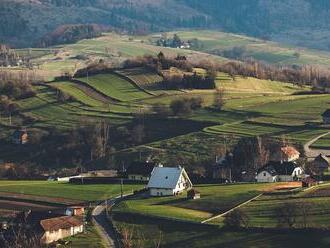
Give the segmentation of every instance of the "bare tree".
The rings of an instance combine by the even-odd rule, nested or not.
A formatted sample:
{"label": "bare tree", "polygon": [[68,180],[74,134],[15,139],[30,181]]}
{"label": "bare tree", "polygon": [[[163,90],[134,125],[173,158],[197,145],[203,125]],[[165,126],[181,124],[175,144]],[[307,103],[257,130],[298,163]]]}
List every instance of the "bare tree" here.
{"label": "bare tree", "polygon": [[286,203],[285,203],[278,208],[277,208],[275,212],[277,220],[278,220],[278,225],[281,227],[286,227],[293,228],[296,224],[297,220],[298,210],[300,207],[300,205],[295,204],[297,203],[288,202]]}
{"label": "bare tree", "polygon": [[224,222],[225,226],[229,228],[239,228],[243,227],[247,228],[249,225],[249,218],[243,210],[239,209],[236,209],[226,215]]}
{"label": "bare tree", "polygon": [[302,224],[303,228],[308,228],[309,221],[310,215],[311,217],[312,204],[310,203],[304,202],[300,202],[299,205],[300,214],[302,219]]}
{"label": "bare tree", "polygon": [[221,111],[223,108],[225,104],[225,92],[223,88],[218,88],[220,87],[216,88],[214,96],[214,106],[217,111]]}

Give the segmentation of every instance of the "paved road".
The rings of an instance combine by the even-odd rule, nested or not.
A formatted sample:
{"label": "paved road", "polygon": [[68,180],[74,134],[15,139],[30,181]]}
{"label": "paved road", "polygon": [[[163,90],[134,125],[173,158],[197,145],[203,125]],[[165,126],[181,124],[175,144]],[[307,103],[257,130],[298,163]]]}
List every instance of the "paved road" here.
{"label": "paved road", "polygon": [[114,205],[114,204],[117,199],[117,198],[109,200],[107,202],[103,202],[99,205],[95,207],[92,213],[93,221],[101,236],[104,241],[107,248],[115,248],[117,247],[114,235],[114,231],[112,227],[109,223],[107,219],[106,212],[106,205],[108,204],[109,206]]}
{"label": "paved road", "polygon": [[314,158],[321,154],[322,154],[326,156],[330,156],[330,148],[329,150],[321,149],[311,149],[310,147],[321,138],[325,136],[330,135],[330,132],[327,132],[327,133],[320,135],[317,137],[311,140],[304,145],[305,154],[307,158]]}

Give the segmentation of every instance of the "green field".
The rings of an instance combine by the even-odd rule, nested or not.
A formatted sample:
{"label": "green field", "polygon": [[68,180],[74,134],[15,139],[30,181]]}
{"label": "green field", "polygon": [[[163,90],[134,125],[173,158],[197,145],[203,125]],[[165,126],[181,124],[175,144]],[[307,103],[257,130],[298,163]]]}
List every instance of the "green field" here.
{"label": "green field", "polygon": [[[86,248],[105,248],[106,246],[104,242],[98,233],[95,227],[91,225],[87,225],[87,230],[85,230],[85,233],[76,235],[66,239],[65,240],[69,242],[69,246],[71,248],[79,248],[83,247]],[[57,247],[64,248],[68,247],[68,246],[64,245],[60,245]]]}
{"label": "green field", "polygon": [[114,210],[115,212],[126,213],[138,213],[152,216],[173,218],[175,219],[195,221],[199,222],[212,216],[226,211],[247,200],[259,194],[259,193],[272,187],[272,184],[242,184],[240,185],[200,185],[196,186],[196,189],[201,192],[201,199],[195,200],[187,200],[185,194],[178,197],[149,198],[143,199],[139,198],[125,201],[119,204]]}
{"label": "green field", "polygon": [[[108,199],[120,195],[121,189],[120,184],[107,184],[85,185],[77,185],[73,184],[56,182],[38,181],[0,181],[0,192],[16,193],[30,195],[43,196],[51,198],[62,198],[82,201],[86,202],[90,201],[94,201]],[[140,188],[144,186],[140,185],[124,185],[124,192],[128,193]]]}
{"label": "green field", "polygon": [[133,215],[116,215],[114,217],[116,226],[121,230],[130,231],[134,244],[142,244],[142,247],[153,248],[160,241],[162,247],[170,248],[174,247],[191,248],[212,248],[216,247],[233,248],[255,248],[259,247],[272,248],[292,247],[296,248],[300,247],[305,248],[313,247],[324,248],[329,247],[330,243],[329,237],[323,233],[305,232],[280,232],[274,233],[262,232],[226,231],[216,227],[200,226],[171,221],[166,221],[155,218],[149,218]]}
{"label": "green field", "polygon": [[326,52],[309,49],[293,47],[284,45],[274,42],[267,41],[247,36],[221,32],[206,30],[200,30],[196,31],[184,31],[172,32],[167,35],[170,36],[175,33],[177,33],[181,39],[186,40],[198,39],[201,43],[201,47],[195,49],[205,52],[216,54],[230,50],[235,47],[244,48],[245,52],[243,56],[247,58],[251,57],[254,59],[264,61],[269,63],[278,64],[313,64],[330,65],[330,54]]}
{"label": "green field", "polygon": [[157,74],[149,70],[142,68],[134,68],[132,69],[125,69],[116,71],[116,72],[125,77],[126,77],[132,81],[139,87],[142,89],[147,90],[157,90],[157,87],[159,87],[159,83],[163,82],[163,78]]}
{"label": "green field", "polygon": [[151,97],[151,95],[142,91],[135,86],[130,82],[114,74],[98,74],[100,75],[91,76],[87,79],[88,78],[79,78],[78,80],[87,84],[92,87],[99,92],[100,92],[113,99],[124,102],[137,100],[146,98]]}
{"label": "green field", "polygon": [[286,194],[275,194],[263,196],[243,207],[242,208],[250,218],[250,225],[257,227],[275,227],[279,225],[276,213],[277,209],[287,203],[295,204],[297,212],[295,227],[303,227],[304,225],[303,213],[299,212],[303,204],[308,204],[308,211],[306,219],[306,223],[308,227],[320,228],[329,228],[330,218],[329,212],[330,210],[330,187],[325,185],[318,188],[318,189],[306,192],[302,192],[294,194],[290,193]]}
{"label": "green field", "polygon": [[67,81],[65,82],[57,82],[50,84],[53,86],[66,93],[71,96],[78,101],[92,107],[100,107],[105,105],[105,103],[97,99],[93,98],[81,89],[79,89],[78,85],[72,82]]}

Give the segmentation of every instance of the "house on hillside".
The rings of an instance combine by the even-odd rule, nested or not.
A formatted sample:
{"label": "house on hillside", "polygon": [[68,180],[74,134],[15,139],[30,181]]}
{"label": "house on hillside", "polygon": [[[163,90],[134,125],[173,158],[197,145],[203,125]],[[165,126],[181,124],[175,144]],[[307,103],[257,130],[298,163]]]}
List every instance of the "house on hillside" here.
{"label": "house on hillside", "polygon": [[216,158],[216,162],[213,166],[212,171],[212,178],[215,179],[225,180],[230,182],[232,179],[232,174],[233,158],[233,154],[231,153],[227,153],[225,156],[219,157]]}
{"label": "house on hillside", "polygon": [[315,158],[313,162],[312,162],[314,166],[317,170],[320,175],[324,174],[325,172],[329,170],[330,164],[330,162],[328,158],[324,155],[321,154]]}
{"label": "house on hillside", "polygon": [[35,236],[39,239],[41,244],[49,244],[68,237],[75,235],[84,231],[84,207],[80,207],[70,207],[66,209],[58,209],[50,211],[29,211],[18,214],[14,221],[13,228],[23,228],[26,233],[31,233],[31,235]]}
{"label": "house on hillside", "polygon": [[269,162],[269,163],[260,169],[259,169],[257,173],[256,180],[258,182],[270,182],[268,183],[275,182],[291,182],[297,180],[298,180],[304,177],[304,172],[302,168],[298,166],[293,162]]}
{"label": "house on hillside", "polygon": [[84,223],[83,216],[62,216],[60,217],[45,219],[40,221],[40,225],[42,228],[43,234],[41,238],[41,243],[45,244],[49,244],[57,241],[83,232],[84,230]]}
{"label": "house on hillside", "polygon": [[330,124],[330,109],[328,109],[322,114],[323,122],[325,124]]}
{"label": "house on hillside", "polygon": [[153,170],[156,165],[155,163],[147,162],[134,162],[126,169],[127,176],[129,180],[146,182],[149,181],[151,174]]}
{"label": "house on hillside", "polygon": [[170,196],[177,195],[181,193],[185,190],[191,189],[193,185],[192,184],[187,173],[184,168],[180,167],[154,167],[153,171],[152,171],[150,179],[148,183],[147,188],[149,191],[150,196]]}
{"label": "house on hillside", "polygon": [[278,151],[271,155],[270,161],[290,162],[295,161],[299,159],[300,155],[300,153],[297,149],[292,146],[283,146],[285,147],[281,147]]}
{"label": "house on hillside", "polygon": [[26,129],[18,129],[17,131],[16,129],[12,135],[12,140],[14,144],[23,145],[27,143],[28,141],[28,134]]}

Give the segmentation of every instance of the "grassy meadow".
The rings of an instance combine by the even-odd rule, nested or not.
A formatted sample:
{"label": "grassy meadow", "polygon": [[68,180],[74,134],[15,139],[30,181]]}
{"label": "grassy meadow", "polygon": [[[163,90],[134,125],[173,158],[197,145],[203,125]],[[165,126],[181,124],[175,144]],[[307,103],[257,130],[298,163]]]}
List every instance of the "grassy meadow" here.
{"label": "grassy meadow", "polygon": [[284,45],[274,42],[259,39],[242,35],[206,30],[200,30],[196,31],[181,31],[168,33],[168,37],[175,33],[178,34],[181,39],[188,40],[198,39],[201,43],[200,47],[194,49],[204,52],[214,54],[221,54],[222,52],[230,50],[236,47],[244,48],[245,52],[244,57],[251,58],[274,64],[296,64],[300,65],[307,64],[318,64],[328,66],[330,65],[330,54],[326,52],[303,48],[295,47]]}
{"label": "grassy meadow", "polygon": [[137,213],[151,216],[162,217],[199,222],[226,211],[256,196],[262,192],[270,189],[275,185],[269,184],[239,184],[237,185],[196,185],[196,189],[201,193],[201,199],[191,200],[186,199],[186,195],[184,194],[178,197],[146,198],[142,198],[130,199],[120,203],[115,207],[114,212],[127,213]]}
{"label": "grassy meadow", "polygon": [[[81,185],[66,183],[59,182],[37,181],[0,181],[0,192],[16,194],[15,193],[26,195],[37,196],[42,196],[50,198],[61,198],[82,201],[80,202],[85,202],[101,200],[108,199],[120,195],[121,189],[120,184],[101,184]],[[124,192],[128,193],[132,192],[137,189],[143,188],[143,185],[124,185]]]}
{"label": "grassy meadow", "polygon": [[322,233],[308,232],[298,233],[300,232],[280,232],[276,233],[266,232],[256,232],[234,231],[222,230],[215,226],[197,226],[174,221],[167,221],[155,218],[146,218],[145,216],[129,215],[124,215],[116,214],[114,218],[116,226],[121,230],[127,231],[132,234],[134,244],[143,244],[143,247],[150,248],[155,247],[155,243],[161,242],[161,247],[172,248],[172,247],[193,248],[211,248],[215,247],[234,248],[250,248],[263,247],[267,248],[298,247],[308,248],[312,246],[314,247],[325,248],[330,245],[330,241],[328,236]]}

